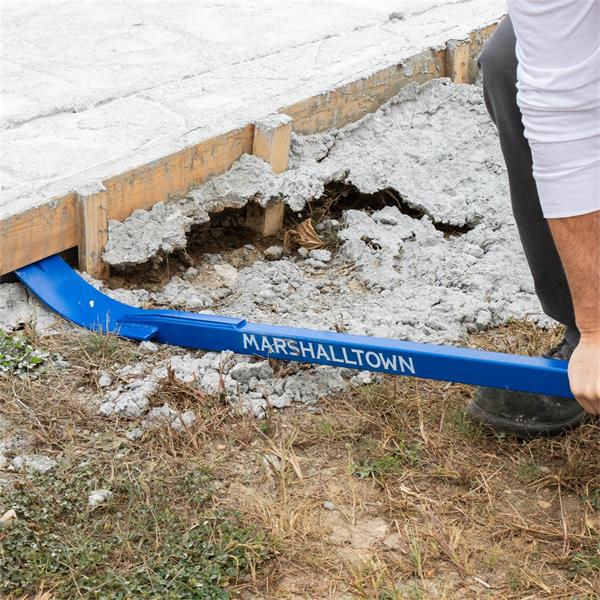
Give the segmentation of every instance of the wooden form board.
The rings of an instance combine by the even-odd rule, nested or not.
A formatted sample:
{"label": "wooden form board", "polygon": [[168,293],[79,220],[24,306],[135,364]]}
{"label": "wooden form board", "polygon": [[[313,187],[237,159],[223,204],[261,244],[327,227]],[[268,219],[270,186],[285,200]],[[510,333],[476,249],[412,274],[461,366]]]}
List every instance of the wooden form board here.
{"label": "wooden form board", "polygon": [[251,153],[255,126],[250,125],[207,140],[103,182],[103,189],[90,195],[73,193],[4,220],[0,222],[0,276],[8,273],[19,267],[70,248],[79,247],[80,268],[95,276],[102,276],[107,272],[101,256],[107,238],[108,220],[123,220],[140,208],[148,209],[157,202],[179,197],[211,176],[225,172],[242,154]]}
{"label": "wooden form board", "polygon": [[289,129],[285,125],[271,136],[253,124],[219,135],[103,182],[103,189],[87,196],[74,192],[0,221],[0,276],[27,264],[73,247],[79,247],[80,267],[99,277],[107,272],[101,257],[106,239],[109,220],[123,220],[140,208],[148,209],[158,202],[180,197],[212,176],[225,172],[242,154],[254,152],[265,157],[277,172],[286,164],[290,129],[302,134],[317,133],[351,123],[376,110],[410,82],[422,82],[437,77],[448,76],[458,83],[472,82],[477,74],[475,61],[483,43],[496,29],[494,24],[471,33],[467,39],[449,41],[444,48],[427,50],[398,64],[383,69],[370,76],[341,86],[331,91],[282,108],[279,112],[291,118]]}

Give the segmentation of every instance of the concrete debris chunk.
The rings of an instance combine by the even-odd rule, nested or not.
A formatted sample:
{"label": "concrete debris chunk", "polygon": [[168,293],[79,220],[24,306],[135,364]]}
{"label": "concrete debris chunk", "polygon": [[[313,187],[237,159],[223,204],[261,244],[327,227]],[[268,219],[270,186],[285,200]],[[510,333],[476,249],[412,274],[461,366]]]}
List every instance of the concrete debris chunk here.
{"label": "concrete debris chunk", "polygon": [[11,331],[31,320],[32,315],[25,288],[19,284],[15,283],[8,283],[4,284],[0,284],[0,329],[7,331]]}
{"label": "concrete debris chunk", "polygon": [[52,362],[54,367],[60,370],[68,369],[70,367],[70,363],[63,358],[62,356],[57,354],[52,357]]}
{"label": "concrete debris chunk", "polygon": [[362,371],[351,377],[351,384],[358,386],[364,385],[368,385],[372,383],[374,379],[374,373],[367,371]]}
{"label": "concrete debris chunk", "polygon": [[272,261],[278,260],[282,257],[283,253],[283,249],[279,246],[270,246],[264,251],[264,255],[267,260],[274,260]]}
{"label": "concrete debris chunk", "polygon": [[213,396],[217,396],[221,394],[224,388],[224,384],[222,376],[218,371],[212,370],[204,373],[198,384],[198,387],[207,394]]}
{"label": "concrete debris chunk", "polygon": [[223,285],[230,288],[233,287],[238,278],[239,274],[238,270],[232,265],[225,263],[215,264],[213,268],[222,281]]}
{"label": "concrete debris chunk", "polygon": [[113,391],[108,394],[100,405],[98,413],[103,416],[118,416],[131,419],[137,418],[143,415],[147,410],[149,402],[149,397],[158,389],[158,384],[154,381],[150,379],[144,379],[130,383],[123,389],[118,389]]}
{"label": "concrete debris chunk", "polygon": [[324,269],[328,268],[326,263],[316,259],[312,258],[308,258],[305,262],[305,266],[316,270]]}
{"label": "concrete debris chunk", "polygon": [[137,307],[143,307],[151,302],[152,296],[147,290],[119,289],[112,290],[103,288],[102,291],[114,300]]}
{"label": "concrete debris chunk", "polygon": [[[123,266],[141,264],[159,252],[169,253],[186,247],[187,242],[186,235],[193,223],[198,221],[186,215],[190,208],[190,203],[170,203],[166,207],[164,203],[160,202],[153,206],[151,210],[137,210],[124,222],[113,221],[109,222],[109,240],[104,251],[103,258],[108,264]],[[139,234],[143,231],[144,235]]]}
{"label": "concrete debris chunk", "polygon": [[199,275],[199,271],[197,268],[193,267],[189,267],[185,272],[184,274],[184,278],[191,281],[192,280]]}
{"label": "concrete debris chunk", "polygon": [[330,250],[320,249],[310,250],[309,256],[313,259],[322,263],[327,263],[331,261],[332,256]]}
{"label": "concrete debris chunk", "polygon": [[320,398],[330,396],[343,390],[346,388],[346,383],[338,370],[330,367],[317,367],[306,373],[298,373],[287,378],[285,385],[285,395],[289,398],[291,402],[299,402],[309,404],[317,402]]}
{"label": "concrete debris chunk", "polygon": [[273,375],[273,371],[267,360],[253,363],[244,362],[236,364],[229,372],[229,376],[236,381],[243,383],[249,383],[253,377],[260,380],[262,379],[270,379]]}
{"label": "concrete debris chunk", "polygon": [[25,470],[29,472],[45,473],[56,467],[57,463],[54,459],[41,455],[26,454],[16,456],[12,461],[12,466],[16,471]]}
{"label": "concrete debris chunk", "polygon": [[132,441],[136,441],[142,437],[143,433],[143,429],[140,427],[135,427],[135,428],[127,432],[125,435],[128,439]]}
{"label": "concrete debris chunk", "polygon": [[198,358],[194,358],[189,354],[182,356],[175,356],[170,359],[170,367],[176,379],[184,383],[190,383],[201,376],[203,369],[203,360]]}
{"label": "concrete debris chunk", "polygon": [[141,341],[138,347],[140,351],[144,353],[149,354],[155,353],[159,350],[159,346],[153,342],[149,341]]}
{"label": "concrete debris chunk", "polygon": [[112,378],[110,374],[106,372],[103,372],[100,376],[97,381],[98,386],[101,388],[109,387],[112,383]]}
{"label": "concrete debris chunk", "polygon": [[98,507],[107,503],[113,496],[113,491],[106,489],[98,489],[91,492],[88,496],[88,507],[92,510]]}
{"label": "concrete debris chunk", "polygon": [[397,207],[388,206],[372,214],[373,221],[386,225],[394,226],[398,224],[398,215],[399,211]]}
{"label": "concrete debris chunk", "polygon": [[196,422],[197,418],[196,414],[191,410],[180,413],[173,409],[166,403],[163,406],[154,408],[149,411],[142,425],[142,428],[148,430],[163,426],[170,426],[174,431],[181,432],[191,427]]}
{"label": "concrete debris chunk", "polygon": [[65,324],[45,306],[38,301],[36,297],[28,295],[25,287],[18,283],[5,283],[0,285],[0,330],[10,332],[18,329],[25,325],[30,324],[34,325],[36,332],[41,335],[53,335],[65,330]]}
{"label": "concrete debris chunk", "polygon": [[154,301],[168,306],[182,307],[191,310],[203,309],[212,306],[213,301],[209,294],[201,292],[189,282],[178,277],[173,277],[161,292],[154,294]]}
{"label": "concrete debris chunk", "polygon": [[130,365],[126,365],[117,371],[120,377],[127,379],[136,379],[140,377],[144,372],[144,365],[140,363]]}

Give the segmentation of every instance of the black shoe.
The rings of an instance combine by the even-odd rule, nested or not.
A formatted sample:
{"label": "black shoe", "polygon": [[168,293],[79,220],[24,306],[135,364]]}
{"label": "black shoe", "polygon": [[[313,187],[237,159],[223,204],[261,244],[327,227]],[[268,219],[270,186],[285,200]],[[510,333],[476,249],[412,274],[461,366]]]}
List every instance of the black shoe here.
{"label": "black shoe", "polygon": [[[498,432],[512,434],[518,437],[533,437],[543,435],[556,435],[572,429],[582,423],[586,416],[585,410],[573,399],[490,388],[478,387],[473,400],[467,408],[467,414],[475,421],[490,427]],[[568,360],[575,347],[565,339],[561,344],[547,353],[546,357]]]}

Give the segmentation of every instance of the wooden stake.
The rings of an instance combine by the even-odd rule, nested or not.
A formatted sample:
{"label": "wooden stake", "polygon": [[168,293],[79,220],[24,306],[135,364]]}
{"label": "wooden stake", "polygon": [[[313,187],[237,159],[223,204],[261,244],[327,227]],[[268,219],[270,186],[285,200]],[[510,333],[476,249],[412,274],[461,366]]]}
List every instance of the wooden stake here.
{"label": "wooden stake", "polygon": [[283,228],[284,205],[282,201],[277,201],[264,208],[258,204],[254,203],[248,203],[246,211],[246,226],[258,232],[264,236],[274,236]]}
{"label": "wooden stake", "polygon": [[79,196],[78,201],[79,229],[79,269],[97,278],[103,278],[107,276],[109,271],[108,267],[101,257],[108,239],[108,193],[104,190],[85,196]]}
{"label": "wooden stake", "polygon": [[[253,146],[253,154],[261,158],[270,164],[274,173],[280,173],[288,169],[290,146],[291,142],[292,118],[284,114],[273,114],[255,123]],[[264,207],[254,203],[248,203],[246,217],[246,226],[258,232],[264,236],[274,236],[283,228],[284,205],[280,200]]]}
{"label": "wooden stake", "polygon": [[258,121],[255,126],[253,145],[253,154],[261,158],[271,165],[274,173],[280,173],[287,170],[288,166],[292,126],[292,118],[284,114],[275,114]]}
{"label": "wooden stake", "polygon": [[461,84],[471,83],[470,65],[471,61],[471,45],[470,40],[450,40],[446,46],[446,76],[452,79],[453,82]]}

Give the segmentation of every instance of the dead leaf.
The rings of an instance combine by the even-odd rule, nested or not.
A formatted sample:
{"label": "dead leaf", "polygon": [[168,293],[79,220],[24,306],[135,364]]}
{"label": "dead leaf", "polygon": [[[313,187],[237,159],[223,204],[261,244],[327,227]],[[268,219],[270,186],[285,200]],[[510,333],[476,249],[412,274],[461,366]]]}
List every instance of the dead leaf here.
{"label": "dead leaf", "polygon": [[294,243],[309,250],[319,249],[325,247],[325,243],[316,232],[310,218],[308,218],[297,226],[295,229],[289,230],[285,233],[284,244],[289,249],[290,244]]}

